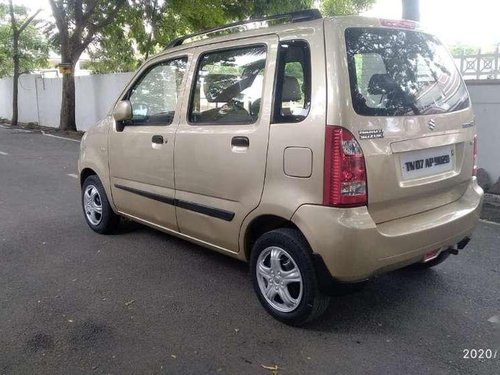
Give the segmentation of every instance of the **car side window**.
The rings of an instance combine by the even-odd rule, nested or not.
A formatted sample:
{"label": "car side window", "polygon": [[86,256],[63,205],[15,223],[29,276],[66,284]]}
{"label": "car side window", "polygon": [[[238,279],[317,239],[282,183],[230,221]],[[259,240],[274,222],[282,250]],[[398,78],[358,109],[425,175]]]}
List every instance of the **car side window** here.
{"label": "car side window", "polygon": [[150,68],[138,81],[129,92],[128,99],[131,103],[133,116],[131,122],[135,125],[168,125],[172,123],[174,116],[179,92],[186,69],[187,63],[187,57],[180,58],[162,62]]}
{"label": "car side window", "polygon": [[285,122],[299,122],[305,119],[309,112],[311,101],[311,66],[309,46],[307,42],[303,41],[288,41],[280,44],[279,57],[279,62],[276,89],[276,96],[274,112],[274,122],[282,123]]}
{"label": "car side window", "polygon": [[266,46],[253,46],[243,48],[225,49],[204,54],[200,57],[191,98],[189,114],[189,122],[193,124],[247,124],[254,123],[258,118],[260,110],[263,87],[263,82],[266,60]]}

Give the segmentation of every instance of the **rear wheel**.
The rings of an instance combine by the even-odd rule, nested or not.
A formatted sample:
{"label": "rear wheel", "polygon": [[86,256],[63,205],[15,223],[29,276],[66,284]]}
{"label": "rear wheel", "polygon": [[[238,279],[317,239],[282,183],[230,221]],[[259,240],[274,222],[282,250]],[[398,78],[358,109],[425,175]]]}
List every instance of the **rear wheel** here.
{"label": "rear wheel", "polygon": [[311,258],[309,246],[299,231],[288,228],[284,228],[271,231],[260,237],[256,242],[252,251],[251,260],[251,274],[255,291],[263,307],[275,318],[287,324],[294,325],[300,325],[319,317],[328,307],[329,297],[322,294],[318,288],[315,271]]}
{"label": "rear wheel", "polygon": [[90,228],[96,232],[102,234],[108,234],[113,232],[117,227],[120,220],[119,216],[114,213],[109,203],[103,186],[99,178],[95,175],[91,175],[85,179],[82,188],[82,205],[85,219]]}

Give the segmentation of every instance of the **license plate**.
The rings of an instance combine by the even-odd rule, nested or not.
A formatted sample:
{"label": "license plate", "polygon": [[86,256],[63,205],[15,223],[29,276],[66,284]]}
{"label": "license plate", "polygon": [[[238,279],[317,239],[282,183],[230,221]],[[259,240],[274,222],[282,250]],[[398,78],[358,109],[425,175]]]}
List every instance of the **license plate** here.
{"label": "license plate", "polygon": [[425,177],[450,171],[454,169],[455,161],[455,146],[452,145],[445,146],[408,152],[401,154],[400,159],[403,180]]}

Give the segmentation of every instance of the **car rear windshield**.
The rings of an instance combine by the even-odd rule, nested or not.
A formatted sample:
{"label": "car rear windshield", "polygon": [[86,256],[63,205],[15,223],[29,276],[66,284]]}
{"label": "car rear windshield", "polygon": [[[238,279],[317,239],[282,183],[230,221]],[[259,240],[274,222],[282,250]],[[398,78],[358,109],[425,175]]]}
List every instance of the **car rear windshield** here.
{"label": "car rear windshield", "polygon": [[460,110],[469,107],[468,92],[453,60],[443,45],[431,35],[414,31],[395,29],[369,28],[349,28],[345,32],[351,91],[354,110],[360,115],[375,116],[396,116],[446,113]]}

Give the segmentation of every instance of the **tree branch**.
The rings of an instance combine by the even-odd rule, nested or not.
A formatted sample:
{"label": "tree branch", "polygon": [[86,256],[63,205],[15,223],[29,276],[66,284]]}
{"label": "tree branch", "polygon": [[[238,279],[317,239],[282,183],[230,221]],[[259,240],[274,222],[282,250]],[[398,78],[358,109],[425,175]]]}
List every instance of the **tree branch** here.
{"label": "tree branch", "polygon": [[66,13],[63,6],[62,2],[59,3],[55,1],[57,0],[49,0],[53,15],[55,19],[56,23],[58,29],[60,34],[65,37],[66,39],[68,35],[68,31],[66,21]]}
{"label": "tree branch", "polygon": [[14,35],[18,34],[17,33],[17,28],[14,11],[13,1],[11,0],[9,0],[9,10],[11,21],[11,25],[13,32]]}
{"label": "tree branch", "polygon": [[78,26],[82,24],[83,18],[82,0],[75,0],[73,6],[74,6],[75,22],[76,27],[78,28]]}
{"label": "tree branch", "polygon": [[124,5],[125,4],[125,0],[119,0],[121,1],[116,1],[117,3],[114,9],[111,10],[107,17],[92,26],[94,30],[94,32],[98,30],[101,30],[110,24],[115,21],[115,18],[120,10]]}
{"label": "tree branch", "polygon": [[35,13],[24,21],[20,27],[18,31],[20,35],[23,31],[24,31],[29,24],[33,21],[36,16],[40,13],[41,9],[38,9]]}
{"label": "tree branch", "polygon": [[96,0],[95,1],[89,2],[87,5],[87,11],[82,14],[82,19],[83,23],[87,23],[88,21],[92,16],[93,15],[98,4],[98,1]]}
{"label": "tree branch", "polygon": [[[97,32],[101,30],[112,23],[115,19],[118,13],[127,1],[123,0],[119,0],[113,9],[106,13],[107,17],[98,22],[88,25],[87,33],[84,39],[80,43],[81,35],[76,35],[76,33],[73,33],[72,38],[72,58],[75,59],[79,58],[81,54],[89,45],[93,40]],[[93,15],[86,12],[89,18]]]}
{"label": "tree branch", "polygon": [[87,25],[94,14],[96,8],[98,4],[98,0],[89,1],[87,5],[87,10],[83,13],[83,7],[82,0],[74,0],[75,14],[75,29],[74,29],[69,42],[73,45],[80,42],[84,30]]}

